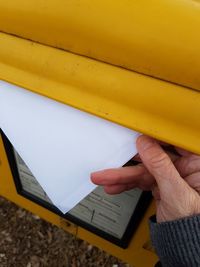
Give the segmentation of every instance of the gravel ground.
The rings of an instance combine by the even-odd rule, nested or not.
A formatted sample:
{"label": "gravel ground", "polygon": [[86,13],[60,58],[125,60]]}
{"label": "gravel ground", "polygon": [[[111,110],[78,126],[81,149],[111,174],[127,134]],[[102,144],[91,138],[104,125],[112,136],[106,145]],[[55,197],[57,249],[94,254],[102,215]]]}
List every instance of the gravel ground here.
{"label": "gravel ground", "polygon": [[129,265],[122,263],[117,259],[79,239],[57,227],[22,209],[10,202],[0,197],[0,267],[78,267],[128,267]]}

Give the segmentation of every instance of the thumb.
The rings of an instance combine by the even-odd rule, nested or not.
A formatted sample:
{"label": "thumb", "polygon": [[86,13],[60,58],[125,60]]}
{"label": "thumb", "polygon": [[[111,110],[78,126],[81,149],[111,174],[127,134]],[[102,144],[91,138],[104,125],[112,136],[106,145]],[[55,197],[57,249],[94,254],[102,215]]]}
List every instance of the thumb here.
{"label": "thumb", "polygon": [[182,187],[182,190],[185,185],[186,185],[184,181],[180,176],[174,165],[169,157],[158,143],[153,139],[147,136],[143,135],[138,137],[137,142],[136,141],[138,151],[143,163],[151,174],[153,175],[157,183],[158,187],[160,191],[161,198],[165,196],[170,198],[169,193],[175,193],[180,192]]}

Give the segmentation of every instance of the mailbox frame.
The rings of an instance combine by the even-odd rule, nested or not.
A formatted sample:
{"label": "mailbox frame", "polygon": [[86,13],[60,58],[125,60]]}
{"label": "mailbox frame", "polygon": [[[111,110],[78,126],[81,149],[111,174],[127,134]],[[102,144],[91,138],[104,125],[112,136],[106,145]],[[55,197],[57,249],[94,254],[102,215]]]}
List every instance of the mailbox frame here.
{"label": "mailbox frame", "polygon": [[[53,205],[23,189],[22,183],[21,183],[18,171],[15,157],[13,147],[8,139],[0,128],[0,134],[2,138],[4,146],[7,156],[16,189],[18,194],[53,212],[63,218],[68,220],[77,225],[86,229],[112,243],[122,248],[127,248],[130,241],[135,231],[151,201],[152,197],[151,192],[143,192],[135,208],[127,226],[122,238],[118,238],[94,226],[93,226],[86,222],[68,213],[64,214],[61,212]],[[126,165],[130,165],[129,161]]]}

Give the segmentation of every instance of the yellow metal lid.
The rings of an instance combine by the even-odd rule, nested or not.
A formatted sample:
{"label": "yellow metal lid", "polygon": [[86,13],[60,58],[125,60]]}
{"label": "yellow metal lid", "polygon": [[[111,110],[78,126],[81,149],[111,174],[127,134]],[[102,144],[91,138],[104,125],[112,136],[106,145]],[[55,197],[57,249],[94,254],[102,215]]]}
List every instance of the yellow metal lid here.
{"label": "yellow metal lid", "polygon": [[146,1],[142,0],[138,1],[124,0],[119,1],[97,0],[73,0],[69,1],[63,0],[50,0],[46,1],[40,0],[18,0],[12,1],[4,0],[0,0],[0,31],[15,35],[41,43],[69,51],[122,67],[198,90],[200,90],[200,36],[199,32],[200,26],[200,2],[197,0],[166,0],[162,1],[158,0]]}

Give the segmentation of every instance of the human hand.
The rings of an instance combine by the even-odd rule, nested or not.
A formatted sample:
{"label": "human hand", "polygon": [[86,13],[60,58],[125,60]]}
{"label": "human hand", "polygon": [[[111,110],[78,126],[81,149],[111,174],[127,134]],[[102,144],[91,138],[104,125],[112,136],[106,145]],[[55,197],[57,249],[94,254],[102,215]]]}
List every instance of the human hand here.
{"label": "human hand", "polygon": [[137,149],[142,163],[135,166],[125,167],[105,170],[91,174],[91,179],[95,184],[103,186],[106,192],[110,194],[117,194],[130,189],[137,187],[143,190],[151,190],[156,202],[156,213],[158,222],[169,221],[197,214],[200,214],[200,156],[194,154],[179,148],[174,148],[177,153],[168,155],[157,141],[149,137],[142,135],[137,140]]}

